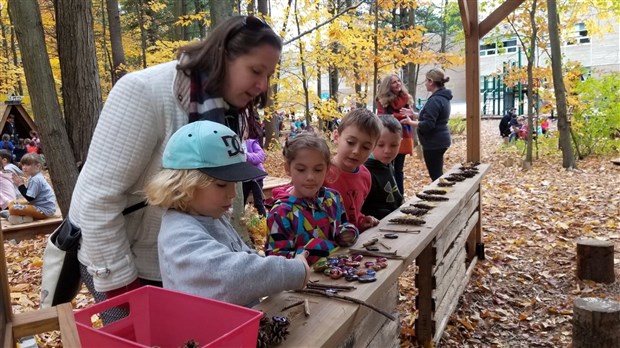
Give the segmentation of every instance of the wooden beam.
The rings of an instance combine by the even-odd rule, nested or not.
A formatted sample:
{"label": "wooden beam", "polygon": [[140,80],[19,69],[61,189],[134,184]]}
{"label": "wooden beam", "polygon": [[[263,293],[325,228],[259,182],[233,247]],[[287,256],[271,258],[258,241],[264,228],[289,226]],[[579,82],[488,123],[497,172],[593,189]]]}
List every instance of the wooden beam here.
{"label": "wooden beam", "polygon": [[479,27],[477,22],[478,14],[478,1],[467,1],[469,17],[475,21],[471,22],[471,35],[467,37],[465,41],[466,59],[466,101],[467,155],[467,161],[480,161],[480,124],[481,120],[480,113],[480,78],[479,55]]}
{"label": "wooden beam", "polygon": [[469,37],[471,30],[470,28],[471,26],[470,22],[471,22],[469,15],[468,7],[465,2],[465,0],[458,0],[458,1],[462,23],[464,31],[465,37]]}
{"label": "wooden beam", "polygon": [[479,34],[478,38],[481,39],[491,30],[495,27],[519,6],[525,1],[523,0],[507,0],[501,5],[486,18],[480,22],[479,29]]}

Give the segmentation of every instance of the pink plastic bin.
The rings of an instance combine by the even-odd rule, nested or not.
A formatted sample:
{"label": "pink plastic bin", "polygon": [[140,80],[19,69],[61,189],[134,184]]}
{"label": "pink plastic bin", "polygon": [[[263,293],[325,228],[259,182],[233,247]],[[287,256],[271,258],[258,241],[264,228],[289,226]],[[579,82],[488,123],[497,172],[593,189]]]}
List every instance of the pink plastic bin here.
{"label": "pink plastic bin", "polygon": [[[193,339],[202,347],[256,347],[259,324],[262,312],[231,304],[151,286],[145,286],[75,312],[75,318],[80,339],[83,347],[150,347],[157,346],[162,348],[181,347],[188,341]],[[92,328],[91,317],[105,310],[123,304],[129,304],[129,316],[100,328]]]}

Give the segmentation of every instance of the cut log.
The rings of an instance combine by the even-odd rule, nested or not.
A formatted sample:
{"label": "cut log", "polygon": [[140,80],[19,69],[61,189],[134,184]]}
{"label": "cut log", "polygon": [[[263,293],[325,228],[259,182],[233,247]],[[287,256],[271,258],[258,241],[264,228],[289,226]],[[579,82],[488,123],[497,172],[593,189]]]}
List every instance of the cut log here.
{"label": "cut log", "polygon": [[616,165],[620,165],[620,158],[612,160],[611,161],[612,163]]}
{"label": "cut log", "polygon": [[585,238],[577,241],[577,277],[582,280],[590,280],[603,283],[612,283],[615,281],[614,266],[614,245],[612,242]]}
{"label": "cut log", "polygon": [[574,348],[587,347],[605,348],[610,347],[620,347],[620,303],[614,301],[609,299],[589,298],[577,298],[574,303],[573,313],[573,327],[572,336]]}

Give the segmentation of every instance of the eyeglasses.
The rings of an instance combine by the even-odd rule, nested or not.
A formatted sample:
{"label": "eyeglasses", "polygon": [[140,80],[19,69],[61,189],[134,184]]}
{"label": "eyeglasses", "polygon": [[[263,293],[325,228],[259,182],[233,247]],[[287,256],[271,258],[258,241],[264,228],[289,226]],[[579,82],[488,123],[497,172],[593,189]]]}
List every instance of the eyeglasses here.
{"label": "eyeglasses", "polygon": [[227,46],[229,42],[245,28],[252,30],[258,30],[266,28],[272,29],[271,28],[268,23],[261,19],[257,17],[251,16],[244,16],[239,26],[233,30],[230,31],[226,37],[225,41],[224,41]]}

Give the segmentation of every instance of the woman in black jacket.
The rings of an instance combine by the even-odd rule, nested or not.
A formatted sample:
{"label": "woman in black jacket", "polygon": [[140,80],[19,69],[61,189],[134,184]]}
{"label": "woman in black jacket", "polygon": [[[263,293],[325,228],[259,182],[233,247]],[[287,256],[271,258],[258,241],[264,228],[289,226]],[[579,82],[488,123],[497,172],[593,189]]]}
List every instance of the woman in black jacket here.
{"label": "woman in black jacket", "polygon": [[420,142],[423,148],[423,156],[430,176],[433,181],[440,177],[443,173],[443,168],[444,154],[451,145],[451,139],[448,127],[447,125],[451,110],[450,100],[452,99],[452,92],[444,87],[445,83],[450,80],[440,68],[433,68],[426,73],[425,88],[432,93],[419,113],[419,120],[411,122],[417,127]]}

